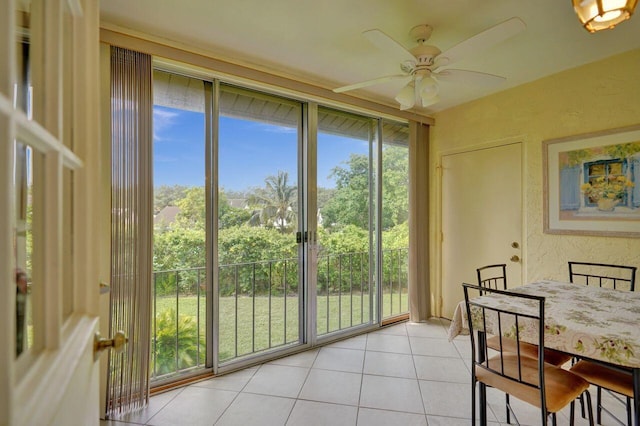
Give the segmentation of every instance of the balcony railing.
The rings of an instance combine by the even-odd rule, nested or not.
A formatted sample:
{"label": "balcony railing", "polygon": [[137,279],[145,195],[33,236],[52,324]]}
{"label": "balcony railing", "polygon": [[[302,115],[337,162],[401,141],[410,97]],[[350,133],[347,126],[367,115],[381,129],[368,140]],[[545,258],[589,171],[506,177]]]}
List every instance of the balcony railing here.
{"label": "balcony railing", "polygon": [[[297,259],[279,259],[255,262],[224,265],[219,266],[219,313],[219,361],[224,362],[274,348],[296,344],[300,337],[300,294],[298,290],[299,263]],[[152,354],[152,381],[203,367],[205,363],[207,327],[212,326],[205,321],[206,272],[204,267],[154,272],[154,284]],[[317,266],[317,334],[322,335],[373,321],[375,287],[370,282],[368,252],[319,255]],[[408,312],[407,290],[408,248],[383,251],[382,304],[383,319]]]}

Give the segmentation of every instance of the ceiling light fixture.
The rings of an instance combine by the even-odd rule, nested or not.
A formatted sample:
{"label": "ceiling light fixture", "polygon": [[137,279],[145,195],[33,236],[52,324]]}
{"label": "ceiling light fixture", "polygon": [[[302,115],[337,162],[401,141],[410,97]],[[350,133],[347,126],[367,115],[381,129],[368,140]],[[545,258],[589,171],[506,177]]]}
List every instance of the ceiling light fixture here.
{"label": "ceiling light fixture", "polygon": [[606,29],[611,29],[621,22],[630,18],[634,11],[638,0],[572,0],[574,9],[585,29],[590,32],[594,32]]}
{"label": "ceiling light fixture", "polygon": [[439,90],[437,81],[429,75],[421,76],[418,75],[415,79],[411,81],[400,90],[394,99],[400,104],[401,111],[414,107],[416,103],[420,102],[421,106],[424,107],[437,103],[439,100],[438,94]]}

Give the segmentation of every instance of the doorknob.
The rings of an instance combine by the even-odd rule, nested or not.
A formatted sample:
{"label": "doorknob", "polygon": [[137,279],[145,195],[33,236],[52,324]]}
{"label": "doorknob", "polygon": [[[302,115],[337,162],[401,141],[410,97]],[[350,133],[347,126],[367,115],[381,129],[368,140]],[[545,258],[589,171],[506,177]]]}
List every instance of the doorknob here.
{"label": "doorknob", "polygon": [[128,339],[123,331],[119,330],[121,331],[117,331],[112,339],[108,339],[101,337],[99,332],[95,333],[94,340],[94,359],[97,360],[102,351],[108,348],[112,348],[116,353],[120,353],[124,350],[124,346],[128,341]]}
{"label": "doorknob", "polygon": [[519,262],[520,260],[519,256],[515,255],[513,255],[510,259],[510,261],[515,262]]}

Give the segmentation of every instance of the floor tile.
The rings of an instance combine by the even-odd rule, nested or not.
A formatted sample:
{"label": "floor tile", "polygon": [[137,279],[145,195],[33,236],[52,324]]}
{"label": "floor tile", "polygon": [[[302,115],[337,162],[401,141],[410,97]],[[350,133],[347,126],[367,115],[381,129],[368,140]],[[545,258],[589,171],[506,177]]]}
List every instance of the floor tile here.
{"label": "floor tile", "polygon": [[347,405],[358,405],[360,397],[360,391],[362,379],[362,374],[315,369],[312,369],[303,387],[299,397],[301,399],[342,404]]}
{"label": "floor tile", "polygon": [[401,324],[388,325],[390,326],[383,327],[376,331],[369,334],[381,334],[398,335],[405,336],[407,335],[407,331],[405,323],[399,323]]}
{"label": "floor tile", "polygon": [[362,373],[365,352],[362,350],[347,349],[341,348],[322,348],[320,351],[313,364],[313,369],[323,369],[349,372]]}
{"label": "floor tile", "polygon": [[412,356],[407,354],[401,354],[381,352],[367,351],[365,357],[364,372],[365,374],[414,379],[417,378]]}
{"label": "floor tile", "polygon": [[259,369],[253,376],[243,391],[245,392],[294,398],[297,397],[303,385],[309,370],[308,368],[293,367],[287,366],[264,364]]}
{"label": "floor tile", "polygon": [[147,424],[157,426],[173,426],[181,424],[184,425],[196,426],[203,425],[210,426],[218,419],[231,403],[238,394],[236,392],[214,389],[191,387],[187,387],[179,394],[168,403],[155,415],[150,420]]}
{"label": "floor tile", "polygon": [[399,425],[408,426],[427,426],[428,424],[425,415],[420,414],[407,413],[392,411],[364,408],[359,409],[357,426],[395,426]]}
{"label": "floor tile", "polygon": [[236,391],[241,391],[246,385],[258,369],[256,366],[252,368],[249,368],[235,372],[221,375],[207,380],[195,383],[191,386],[198,387],[202,387]]}
{"label": "floor tile", "polygon": [[259,395],[247,393],[241,393],[238,396],[215,424],[217,426],[236,426],[240,425],[245,426],[281,426],[285,424],[290,414],[295,403],[295,399],[278,397],[266,395]]}
{"label": "floor tile", "polygon": [[[471,384],[440,382],[419,380],[420,389],[427,416],[438,416],[471,419]],[[487,420],[495,422],[498,421],[491,410],[487,410]],[[489,401],[489,394],[487,398]]]}
{"label": "floor tile", "polygon": [[186,388],[179,388],[166,392],[160,393],[150,397],[148,406],[122,415],[112,419],[123,422],[128,422],[138,424],[145,424],[167,404],[184,390]]}
{"label": "floor tile", "polygon": [[447,339],[447,331],[438,320],[430,320],[426,322],[416,323],[407,323],[406,326],[408,336],[421,337],[426,337]]}
{"label": "floor tile", "polygon": [[466,360],[471,360],[471,342],[469,336],[459,336],[452,341],[453,345],[456,349],[462,358]]}
{"label": "floor tile", "polygon": [[286,425],[289,426],[351,426],[355,425],[358,411],[358,407],[324,403],[311,401],[298,400],[295,405]]}
{"label": "floor tile", "polygon": [[420,395],[420,391],[417,380],[369,375],[363,375],[363,378],[360,403],[360,407],[374,408],[413,413],[424,414],[424,407]]}
{"label": "floor tile", "polygon": [[444,357],[459,357],[459,354],[453,345],[449,344],[446,339],[425,338],[419,337],[409,337],[412,354],[417,355],[437,356]]}
{"label": "floor tile", "polygon": [[467,383],[471,383],[471,370],[469,370],[462,359],[458,358],[428,357],[426,356],[414,355],[413,358],[418,379],[425,380],[448,382]]}
{"label": "floor tile", "polygon": [[268,364],[283,365],[301,367],[311,367],[316,359],[319,349],[311,349],[300,353],[277,359],[268,363]]}
{"label": "floor tile", "polygon": [[366,349],[367,335],[361,335],[342,340],[329,344],[325,347],[333,347],[349,349],[355,349],[364,350]]}
{"label": "floor tile", "polygon": [[397,353],[411,354],[411,349],[408,337],[404,336],[391,335],[370,333],[368,336],[366,349],[369,351],[373,351]]}
{"label": "floor tile", "polygon": [[[469,426],[470,420],[468,419],[448,417],[433,416],[427,415],[428,422],[429,426]],[[500,426],[500,423],[496,422],[489,421],[486,423],[490,426]]]}

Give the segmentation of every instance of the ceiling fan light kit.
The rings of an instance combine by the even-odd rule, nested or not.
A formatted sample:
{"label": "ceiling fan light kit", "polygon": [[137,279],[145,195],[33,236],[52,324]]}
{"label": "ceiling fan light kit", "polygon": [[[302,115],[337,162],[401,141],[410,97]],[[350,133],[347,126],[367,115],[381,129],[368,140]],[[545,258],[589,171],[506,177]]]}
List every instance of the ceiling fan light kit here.
{"label": "ceiling fan light kit", "polygon": [[630,18],[634,11],[637,4],[637,0],[572,0],[574,9],[585,29],[590,32],[594,32],[607,29],[612,29],[618,24]]}
{"label": "ceiling fan light kit", "polygon": [[395,80],[407,81],[395,97],[402,111],[418,105],[426,107],[439,102],[440,83],[467,83],[481,85],[492,85],[504,81],[504,77],[468,70],[451,69],[446,67],[461,59],[474,55],[517,34],[525,29],[525,24],[521,19],[514,17],[479,33],[443,52],[437,47],[426,43],[434,29],[428,25],[419,25],[412,28],[410,34],[416,41],[416,47],[408,49],[378,29],[363,31],[363,36],[376,46],[400,62],[400,74],[385,76],[333,89],[338,93],[362,88]]}

